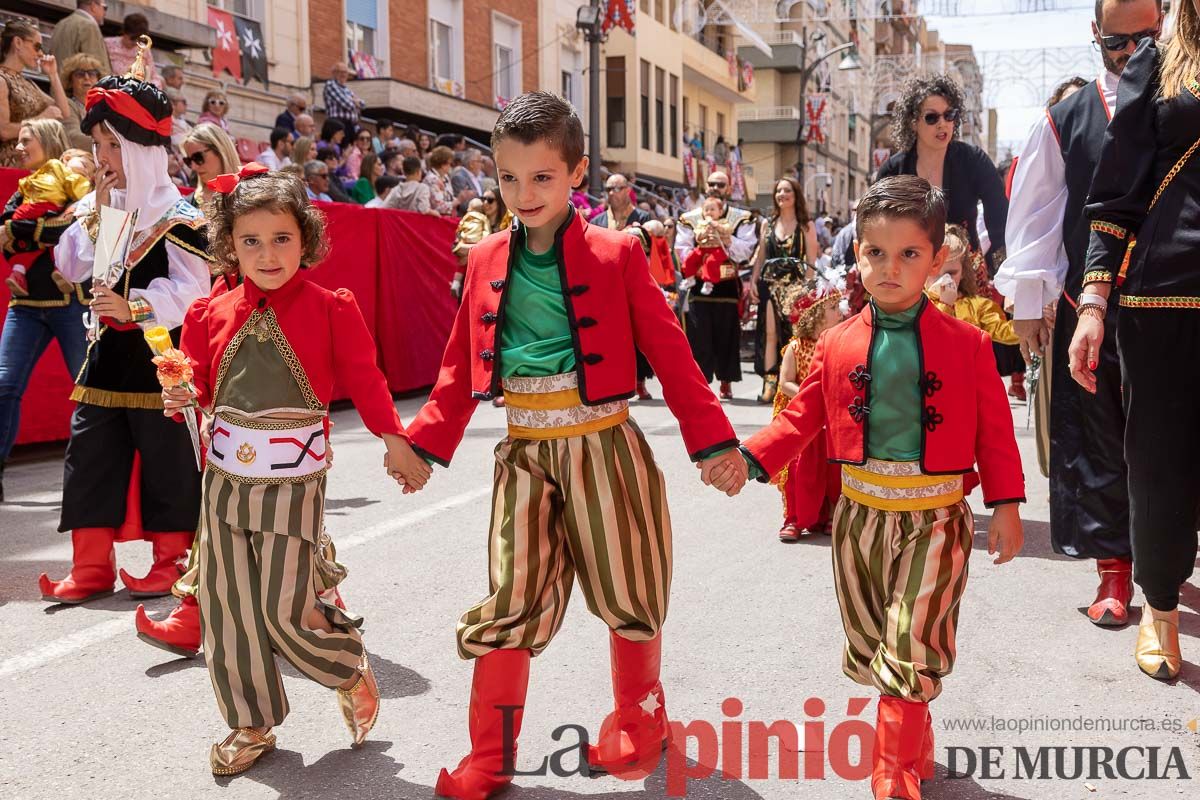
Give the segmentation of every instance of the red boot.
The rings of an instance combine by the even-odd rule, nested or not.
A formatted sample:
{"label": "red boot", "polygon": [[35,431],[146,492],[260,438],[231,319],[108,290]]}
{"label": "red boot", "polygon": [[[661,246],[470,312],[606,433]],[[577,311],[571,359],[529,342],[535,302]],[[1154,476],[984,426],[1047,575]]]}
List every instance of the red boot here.
{"label": "red boot", "polygon": [[80,528],[72,531],[73,556],[72,565],[69,575],[61,581],[52,581],[45,572],[38,578],[43,600],[53,603],[78,604],[113,593],[116,579],[114,541],[114,530],[110,528]]}
{"label": "red boot", "polygon": [[1008,391],[1008,395],[1022,402],[1027,402],[1027,393],[1025,387],[1025,377],[1023,373],[1014,373],[1010,378],[1010,385]]}
{"label": "red boot", "polygon": [[23,273],[13,271],[8,277],[5,282],[12,296],[23,297],[28,296],[28,287],[26,277]]}
{"label": "red boot", "polygon": [[720,382],[719,397],[723,400],[733,400],[733,394],[730,382],[726,381]]}
{"label": "red boot", "polygon": [[1117,627],[1125,625],[1128,621],[1128,608],[1133,596],[1132,561],[1128,559],[1097,559],[1097,570],[1100,576],[1100,583],[1095,601],[1088,610],[1088,616],[1095,625],[1107,627]]}
{"label": "red boot", "polygon": [[935,744],[931,718],[927,712],[925,733],[923,741],[920,773],[919,776],[922,781],[934,779],[935,775]]}
{"label": "red boot", "polygon": [[172,587],[186,569],[188,551],[195,537],[193,532],[152,533],[153,565],[145,578],[138,579],[131,576],[122,568],[119,573],[132,598],[149,598],[169,595]]}
{"label": "red boot", "polygon": [[[494,651],[476,659],[469,711],[469,724],[471,751],[452,773],[441,769],[435,788],[436,795],[459,800],[484,800],[510,784],[513,776],[504,768],[515,769],[516,741],[520,731],[528,683],[531,652],[526,649],[506,649]],[[510,715],[512,730],[505,732],[505,713]],[[505,707],[517,707],[515,712],[500,710]],[[512,741],[506,741],[508,733]]]}
{"label": "red boot", "polygon": [[201,645],[200,617],[198,605],[195,596],[187,595],[181,602],[165,619],[158,621],[150,619],[140,603],[134,619],[138,638],[146,643],[182,657],[195,657],[199,652]]}
{"label": "red boot", "polygon": [[653,399],[652,396],[646,387],[645,380],[638,380],[636,386],[636,394],[639,401],[645,401]]}
{"label": "red boot", "polygon": [[920,800],[920,773],[925,766],[924,753],[925,738],[929,723],[928,704],[907,701],[897,697],[883,695],[879,699],[873,763],[872,790],[876,800],[899,798],[906,800]]}
{"label": "red boot", "polygon": [[588,747],[588,759],[590,771],[617,773],[634,770],[648,773],[655,768],[669,738],[669,727],[665,711],[663,690],[659,680],[661,657],[661,635],[644,642],[634,642],[610,631],[610,651],[615,709],[603,722],[597,744]]}

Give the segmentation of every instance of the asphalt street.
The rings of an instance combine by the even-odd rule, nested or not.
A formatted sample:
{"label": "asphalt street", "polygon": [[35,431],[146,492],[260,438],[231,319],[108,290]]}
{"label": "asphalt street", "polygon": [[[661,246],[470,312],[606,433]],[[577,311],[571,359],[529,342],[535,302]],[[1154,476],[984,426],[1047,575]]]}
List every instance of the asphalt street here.
{"label": "asphalt street", "polygon": [[[456,656],[454,632],[458,615],[487,592],[486,541],[494,444],[505,435],[504,411],[481,405],[451,468],[437,470],[425,492],[404,497],[381,470],[382,448],[349,408],[337,411],[326,523],[351,574],[342,590],[350,608],[366,617],[365,638],[384,697],[381,716],[365,748],[352,751],[332,693],[285,669],[292,713],[277,731],[279,748],[244,776],[216,780],[208,771],[207,748],[225,735],[202,659],[177,659],[134,638],[134,602],[125,591],[83,607],[48,606],[39,599],[37,574],[64,575],[70,563],[69,538],[56,532],[62,480],[62,450],[20,451],[5,473],[8,502],[0,506],[0,698],[0,797],[20,800],[202,798],[430,798],[439,767],[454,765],[467,749],[466,714],[472,668]],[[702,485],[662,400],[633,404],[669,484],[676,570],[664,642],[663,682],[670,716],[687,726],[686,757],[677,748],[644,780],[581,777],[573,754],[558,757],[559,774],[521,775],[505,797],[512,800],[664,798],[685,788],[687,797],[713,800],[866,798],[854,721],[874,722],[873,695],[840,673],[842,639],[827,536],[780,544],[781,503],[776,488],[753,483],[733,500]],[[958,664],[932,708],[937,739],[937,777],[923,786],[930,800],[1200,797],[1200,589],[1188,585],[1183,598],[1184,674],[1171,684],[1143,677],[1132,660],[1136,626],[1114,631],[1093,627],[1083,614],[1095,591],[1094,565],[1054,555],[1048,541],[1046,481],[1039,475],[1024,404],[1012,406],[1028,479],[1025,550],[1009,565],[994,566],[986,552],[987,515],[976,492],[976,550],[960,619]],[[561,634],[534,663],[517,769],[534,773],[547,757],[579,743],[576,725],[595,735],[611,704],[607,633],[576,593]],[[753,402],[758,383],[748,377],[726,409],[742,437],[769,421],[770,409]],[[137,575],[149,566],[149,544],[119,545],[118,562]],[[785,742],[751,758],[767,725]],[[406,423],[421,403],[414,397],[397,402]],[[147,604],[153,616],[165,614],[174,601],[166,597]],[[785,777],[798,759],[799,778]]]}

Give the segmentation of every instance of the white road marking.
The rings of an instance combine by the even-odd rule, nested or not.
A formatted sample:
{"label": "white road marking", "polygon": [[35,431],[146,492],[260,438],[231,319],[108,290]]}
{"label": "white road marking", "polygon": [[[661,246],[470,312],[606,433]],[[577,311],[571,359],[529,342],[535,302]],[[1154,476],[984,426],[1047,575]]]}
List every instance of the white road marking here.
{"label": "white road marking", "polygon": [[[78,651],[105,641],[121,634],[133,635],[133,620],[135,613],[131,611],[60,638],[28,652],[0,661],[0,679],[27,673]],[[443,512],[475,501],[493,491],[489,486],[453,496],[428,506],[375,525],[353,535],[337,538],[334,542],[339,552],[362,545],[407,526],[423,522]]]}

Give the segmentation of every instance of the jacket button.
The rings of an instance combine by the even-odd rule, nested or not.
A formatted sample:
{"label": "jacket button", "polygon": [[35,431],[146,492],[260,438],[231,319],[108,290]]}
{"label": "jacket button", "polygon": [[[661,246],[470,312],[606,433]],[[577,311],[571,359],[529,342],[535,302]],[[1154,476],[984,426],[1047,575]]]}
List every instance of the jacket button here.
{"label": "jacket button", "polygon": [[490,282],[490,287],[497,291],[501,290],[504,286],[506,282],[502,279],[498,279]]}
{"label": "jacket button", "polygon": [[583,358],[584,362],[589,365],[595,365],[599,363],[603,360],[603,356],[595,353],[584,354]]}
{"label": "jacket button", "polygon": [[483,313],[480,319],[484,323],[490,324],[495,322],[497,318],[497,313],[490,311]]}
{"label": "jacket button", "polygon": [[579,296],[589,290],[589,286],[585,285],[578,285],[576,286],[570,287],[567,291],[569,295],[574,296]]}
{"label": "jacket button", "polygon": [[583,317],[578,320],[577,324],[579,328],[588,328],[596,325],[597,321],[594,319],[589,317]]}
{"label": "jacket button", "polygon": [[490,349],[485,349],[479,353],[479,357],[484,361],[491,362],[494,358],[494,352]]}

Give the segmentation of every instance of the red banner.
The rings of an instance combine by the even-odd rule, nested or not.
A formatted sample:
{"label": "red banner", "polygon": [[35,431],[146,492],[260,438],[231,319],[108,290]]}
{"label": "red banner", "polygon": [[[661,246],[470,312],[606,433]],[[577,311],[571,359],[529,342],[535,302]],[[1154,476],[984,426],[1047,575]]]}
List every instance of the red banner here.
{"label": "red banner", "polygon": [[607,32],[615,27],[624,29],[632,36],[635,32],[636,11],[633,0],[606,0],[603,2],[604,12],[601,27],[601,32]]}
{"label": "red banner", "polygon": [[[448,289],[458,264],[450,252],[456,220],[408,212],[333,203],[319,203],[327,218],[331,248],[329,256],[311,272],[311,280],[329,289],[346,288],[353,292],[376,342],[379,362],[394,393],[411,392],[434,384],[457,306]],[[17,444],[64,440],[69,436],[69,420],[74,404],[68,399],[74,381],[67,371],[56,343],[52,343],[36,366],[23,400]],[[23,171],[0,169],[0,202],[11,196]],[[0,279],[0,302],[7,306],[8,290]],[[7,263],[0,257],[0,278],[7,276]],[[335,398],[344,399],[345,393],[335,387]]]}
{"label": "red banner", "polygon": [[242,62],[240,46],[233,17],[229,12],[208,6],[208,23],[215,31],[215,44],[212,50],[212,71],[214,76],[219,77],[223,71],[227,71],[237,80],[242,80]]}
{"label": "red banner", "polygon": [[828,95],[822,93],[809,95],[806,101],[806,111],[805,115],[806,125],[805,140],[817,144],[824,144],[826,140],[828,109]]}

